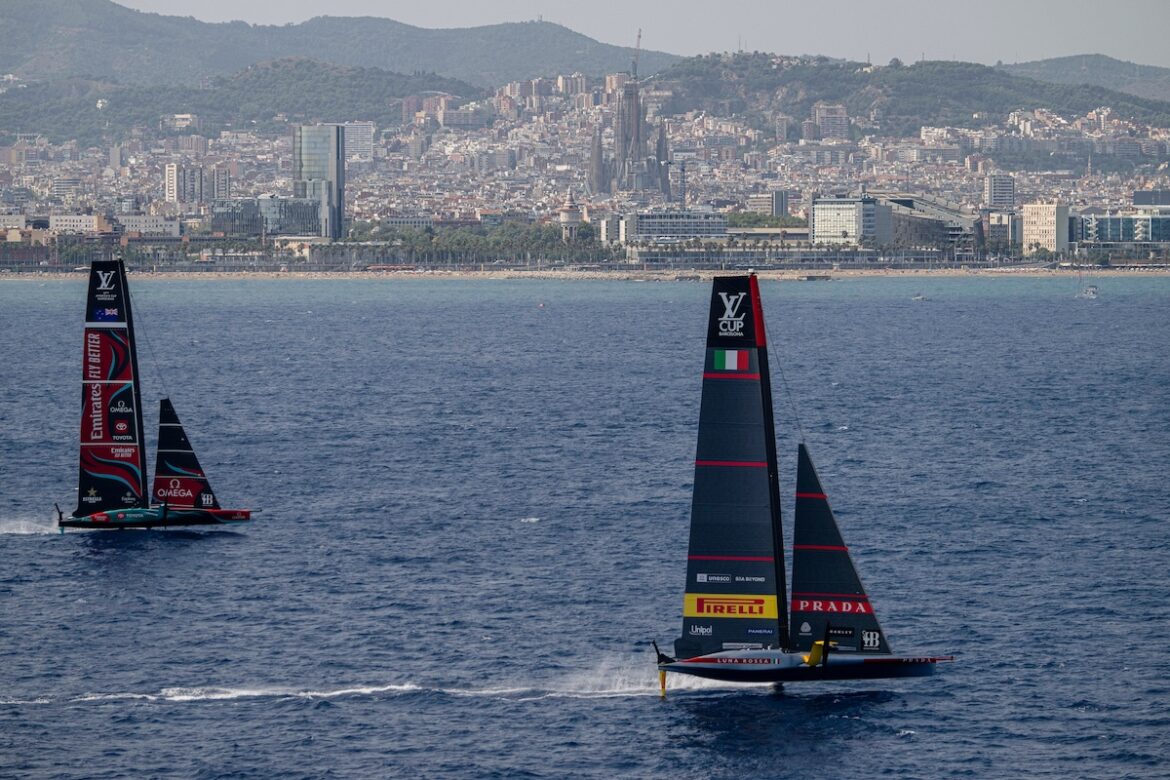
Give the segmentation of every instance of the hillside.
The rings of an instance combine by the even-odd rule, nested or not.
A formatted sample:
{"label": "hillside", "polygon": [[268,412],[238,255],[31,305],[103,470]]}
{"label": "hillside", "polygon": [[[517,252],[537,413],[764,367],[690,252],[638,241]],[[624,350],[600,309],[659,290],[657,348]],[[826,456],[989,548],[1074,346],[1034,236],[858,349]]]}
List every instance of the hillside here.
{"label": "hillside", "polygon": [[719,113],[779,111],[801,120],[809,116],[814,103],[820,100],[846,104],[851,117],[877,117],[881,132],[895,135],[914,134],[921,125],[981,126],[1002,119],[1013,110],[1046,107],[1064,115],[1082,114],[1099,106],[1112,106],[1119,116],[1161,126],[1170,126],[1170,104],[1094,86],[1058,85],[1015,76],[988,66],[957,62],[928,62],[880,67],[823,58],[784,58],[758,53],[730,55],[711,55],[685,59],[655,77],[655,86],[671,88],[676,96],[669,108],[676,112],[700,109]]}
{"label": "hillside", "polygon": [[[318,17],[302,23],[277,26],[202,22],[192,18],[138,12],[105,0],[3,0],[0,4],[0,73],[10,72],[30,80],[77,78],[146,85],[179,84],[197,85],[203,77],[235,73],[257,62],[296,57],[358,67],[373,67],[401,73],[428,71],[488,88],[515,80],[580,71],[592,76],[629,69],[634,49],[603,44],[550,22],[510,23],[470,28],[424,29],[387,19],[367,17]],[[638,66],[643,73],[654,73],[679,59],[676,55],[642,50]]]}
{"label": "hillside", "polygon": [[1155,100],[1170,101],[1170,69],[1133,63],[1119,60],[1101,54],[1089,54],[1049,59],[1016,64],[996,66],[1009,74],[1052,83],[1065,84],[1088,84],[1107,88]]}
{"label": "hillside", "polygon": [[[92,80],[75,79],[36,84],[0,95],[0,146],[18,132],[38,132],[57,142],[75,138],[85,146],[100,143],[104,136],[121,137],[134,126],[157,127],[161,115],[176,113],[197,113],[203,121],[203,134],[212,135],[227,127],[275,130],[283,124],[272,119],[279,113],[294,123],[372,120],[381,128],[401,121],[400,97],[427,91],[442,91],[468,98],[480,97],[481,90],[467,83],[430,74],[403,75],[375,69],[329,65],[306,60],[283,60],[255,65],[231,77],[213,79],[206,89],[179,87],[120,86]],[[99,110],[98,99],[105,102]]]}

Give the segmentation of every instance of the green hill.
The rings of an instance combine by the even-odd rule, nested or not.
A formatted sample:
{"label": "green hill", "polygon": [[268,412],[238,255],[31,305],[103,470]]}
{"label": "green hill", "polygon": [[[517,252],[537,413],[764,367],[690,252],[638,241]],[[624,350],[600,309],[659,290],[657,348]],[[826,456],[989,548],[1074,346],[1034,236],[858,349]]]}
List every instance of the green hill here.
{"label": "green hill", "polygon": [[[304,57],[337,64],[407,73],[423,70],[487,87],[523,79],[580,71],[592,76],[628,69],[634,50],[600,43],[556,24],[545,22],[510,23],[470,28],[424,29],[381,18],[320,17],[298,24],[267,26],[237,22],[214,24],[188,18],[138,12],[105,0],[3,0],[0,4],[0,73],[11,72],[30,80],[81,78],[149,85],[198,83],[203,77],[233,73],[258,62],[293,57]],[[676,55],[642,50],[639,63],[641,72],[653,73],[680,59]]]}
{"label": "green hill", "polygon": [[1101,54],[1089,54],[1049,59],[1023,63],[996,66],[1009,74],[1057,84],[1090,84],[1155,100],[1170,101],[1170,69],[1133,63],[1119,60]]}
{"label": "green hill", "polygon": [[756,53],[713,55],[684,59],[654,78],[655,86],[671,88],[675,96],[669,108],[677,112],[699,109],[722,113],[779,111],[801,120],[808,117],[817,100],[845,104],[852,117],[877,117],[881,132],[894,135],[915,134],[921,125],[981,126],[1003,119],[1010,111],[1043,107],[1064,115],[1082,114],[1100,106],[1110,106],[1121,116],[1160,126],[1170,126],[1170,104],[1090,85],[1059,85],[1013,76],[1001,70],[977,64],[945,61],[923,62],[908,66],[896,62],[880,68],[860,63],[809,57],[795,58]]}
{"label": "green hill", "polygon": [[306,60],[283,60],[253,66],[233,76],[216,78],[205,89],[187,87],[120,86],[91,80],[75,79],[34,84],[0,95],[0,145],[19,132],[38,132],[57,142],[75,138],[84,145],[99,144],[104,137],[122,137],[133,126],[156,127],[163,114],[196,113],[203,120],[203,134],[213,134],[227,127],[276,131],[285,123],[273,119],[279,112],[291,123],[332,122],[367,119],[382,127],[401,122],[400,97],[427,91],[443,91],[466,98],[480,97],[482,91],[470,84],[429,74],[403,75],[375,69],[328,65]]}

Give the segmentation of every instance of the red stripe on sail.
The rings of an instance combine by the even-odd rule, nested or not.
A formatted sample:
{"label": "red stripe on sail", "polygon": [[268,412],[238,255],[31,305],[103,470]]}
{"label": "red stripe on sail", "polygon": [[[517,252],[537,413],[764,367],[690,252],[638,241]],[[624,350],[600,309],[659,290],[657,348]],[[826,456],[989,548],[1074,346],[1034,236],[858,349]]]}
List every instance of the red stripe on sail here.
{"label": "red stripe on sail", "polygon": [[823,493],[798,492],[794,495],[797,499],[802,498],[823,500],[827,500],[827,495]]}
{"label": "red stripe on sail", "polygon": [[730,561],[753,562],[774,562],[774,557],[758,556],[730,556],[708,555],[688,555],[688,560],[709,561]]}
{"label": "red stripe on sail", "polygon": [[694,465],[698,466],[708,467],[743,467],[764,468],[767,466],[766,462],[722,461],[710,460],[696,460]]}
{"label": "red stripe on sail", "polygon": [[755,334],[757,347],[766,347],[766,340],[761,300],[756,276],[753,273],[749,278],[750,293],[752,301]]}
{"label": "red stripe on sail", "polygon": [[759,380],[761,376],[757,373],[726,373],[704,372],[703,379],[736,379]]}
{"label": "red stripe on sail", "polygon": [[844,546],[816,545],[793,545],[794,550],[832,551],[847,552],[848,548]]}
{"label": "red stripe on sail", "polygon": [[830,593],[808,592],[794,592],[791,596],[796,597],[831,598],[836,599],[868,600],[867,594],[848,594]]}

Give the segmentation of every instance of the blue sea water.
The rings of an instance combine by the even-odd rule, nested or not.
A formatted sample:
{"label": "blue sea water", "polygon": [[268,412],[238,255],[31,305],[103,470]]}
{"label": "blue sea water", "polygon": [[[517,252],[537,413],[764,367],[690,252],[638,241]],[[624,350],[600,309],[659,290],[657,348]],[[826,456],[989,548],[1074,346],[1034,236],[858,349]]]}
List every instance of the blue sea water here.
{"label": "blue sea water", "polygon": [[240,529],[58,534],[51,529],[51,503],[74,507],[84,279],[0,282],[0,653],[0,778],[666,777],[1165,778],[1170,760],[1170,490],[1170,278],[1100,277],[1097,301],[1078,300],[1070,278],[851,279],[827,283],[761,282],[771,342],[785,516],[790,514],[796,443],[802,432],[894,650],[957,656],[930,679],[789,685],[783,691],[675,678],[660,701],[649,639],[669,645],[679,631],[708,284],[562,281],[132,279],[149,429],[161,394],[170,394],[222,502],[264,509],[254,524]]}

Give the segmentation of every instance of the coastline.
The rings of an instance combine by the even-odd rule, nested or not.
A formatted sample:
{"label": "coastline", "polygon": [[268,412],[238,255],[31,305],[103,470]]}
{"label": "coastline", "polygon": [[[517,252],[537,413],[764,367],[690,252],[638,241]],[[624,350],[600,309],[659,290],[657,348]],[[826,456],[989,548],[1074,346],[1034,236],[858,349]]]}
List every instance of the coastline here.
{"label": "coastline", "polygon": [[[561,281],[708,282],[714,277],[743,271],[739,269],[594,270],[545,269],[541,270],[432,270],[413,271],[211,271],[203,272],[177,271],[129,271],[128,275],[137,280],[321,280],[369,280],[374,279],[415,280],[445,279],[458,280],[557,280]],[[1068,277],[1078,273],[1078,269],[1001,267],[995,268],[881,269],[812,270],[808,269],[754,269],[760,280],[783,281],[824,281],[876,277],[903,278],[1008,277]],[[85,272],[0,272],[0,281],[74,281],[87,279]],[[1092,269],[1093,277],[1154,277],[1170,275],[1170,266],[1163,268],[1122,269],[1118,268]]]}

